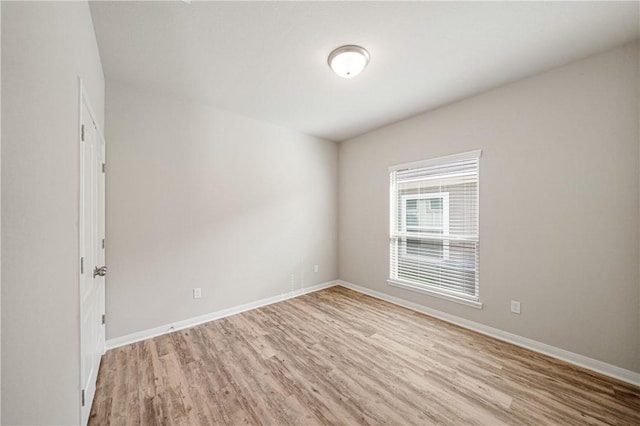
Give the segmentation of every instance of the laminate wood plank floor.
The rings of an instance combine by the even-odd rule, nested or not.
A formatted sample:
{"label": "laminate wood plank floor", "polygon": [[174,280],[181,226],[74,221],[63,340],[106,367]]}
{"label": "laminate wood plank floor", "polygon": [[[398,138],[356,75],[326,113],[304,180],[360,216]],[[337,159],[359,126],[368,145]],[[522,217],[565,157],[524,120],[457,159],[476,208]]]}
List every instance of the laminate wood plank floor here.
{"label": "laminate wood plank floor", "polygon": [[89,423],[93,425],[214,425],[218,424],[311,425],[331,424],[344,425],[371,424],[414,425],[640,425],[640,388],[607,377],[525,349],[487,337],[416,312],[340,287],[327,289],[173,333],[108,351],[103,357]]}

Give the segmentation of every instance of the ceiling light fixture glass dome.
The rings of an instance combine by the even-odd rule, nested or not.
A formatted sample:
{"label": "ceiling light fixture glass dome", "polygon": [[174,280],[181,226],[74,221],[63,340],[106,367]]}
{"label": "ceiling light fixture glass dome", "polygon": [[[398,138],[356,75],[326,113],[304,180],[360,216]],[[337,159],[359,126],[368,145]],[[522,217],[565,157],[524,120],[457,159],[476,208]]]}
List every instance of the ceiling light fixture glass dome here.
{"label": "ceiling light fixture glass dome", "polygon": [[368,64],[370,57],[369,52],[362,47],[354,45],[344,45],[332,51],[328,58],[328,63],[331,69],[339,76],[345,78],[351,78],[359,74]]}

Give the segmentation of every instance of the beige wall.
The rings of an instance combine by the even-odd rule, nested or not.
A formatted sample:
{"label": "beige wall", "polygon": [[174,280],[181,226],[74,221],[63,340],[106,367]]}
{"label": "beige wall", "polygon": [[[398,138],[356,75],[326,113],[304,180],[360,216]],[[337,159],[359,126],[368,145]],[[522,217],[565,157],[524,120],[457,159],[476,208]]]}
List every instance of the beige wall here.
{"label": "beige wall", "polygon": [[[339,277],[346,281],[637,372],[640,368],[639,191],[639,146],[638,45],[630,45],[553,70],[380,129],[341,144],[339,154]],[[479,310],[388,285],[388,166],[482,148],[480,170],[480,296],[485,308]],[[510,314],[511,299],[522,302],[522,315]]]}
{"label": "beige wall", "polygon": [[2,424],[77,424],[80,420],[78,261],[78,76],[82,77],[98,119],[103,125],[104,80],[88,4],[83,2],[29,3],[2,2],[2,153],[1,157],[2,237]]}
{"label": "beige wall", "polygon": [[[281,294],[337,278],[337,144],[190,102],[141,91],[109,81],[107,85],[106,117],[107,165],[107,262],[109,269],[106,286],[107,339],[114,338]],[[202,288],[202,299],[194,300],[191,292],[194,287]],[[313,265],[319,265],[319,273],[313,271]]]}

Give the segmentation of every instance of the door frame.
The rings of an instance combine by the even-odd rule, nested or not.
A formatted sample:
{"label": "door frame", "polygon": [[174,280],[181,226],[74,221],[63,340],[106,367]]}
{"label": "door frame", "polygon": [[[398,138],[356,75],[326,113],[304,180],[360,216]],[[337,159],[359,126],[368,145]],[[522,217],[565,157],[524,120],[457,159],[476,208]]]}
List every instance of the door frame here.
{"label": "door frame", "polygon": [[[82,78],[78,75],[78,97],[77,152],[78,157],[77,170],[78,174],[77,195],[78,213],[77,226],[78,232],[77,251],[78,267],[77,296],[78,316],[79,320],[78,325],[78,348],[79,362],[78,366],[79,376],[77,394],[79,406],[79,413],[81,424],[87,424],[92,404],[95,391],[86,393],[93,394],[91,400],[85,400],[83,406],[82,401],[85,395],[83,395],[84,386],[83,377],[82,330],[82,314],[83,310],[81,296],[82,293],[81,288],[83,276],[80,265],[81,251],[81,241],[84,236],[81,226],[81,218],[83,206],[81,203],[83,190],[82,157],[81,145],[83,142],[82,138],[83,112],[83,105],[89,113],[89,119],[95,123],[96,134],[98,143],[102,152],[103,159],[105,159],[106,153],[106,142],[93,109],[88,95],[83,83]],[[101,355],[105,354],[106,347],[105,324],[100,328],[101,351]],[[106,296],[103,294],[100,301],[99,309],[104,313],[106,310]],[[106,221],[106,201],[102,207],[104,211]],[[83,268],[90,269],[91,265],[85,264]],[[96,381],[99,369],[99,365],[96,371]],[[106,174],[104,174],[102,179],[106,179]],[[104,195],[106,200],[106,192]]]}

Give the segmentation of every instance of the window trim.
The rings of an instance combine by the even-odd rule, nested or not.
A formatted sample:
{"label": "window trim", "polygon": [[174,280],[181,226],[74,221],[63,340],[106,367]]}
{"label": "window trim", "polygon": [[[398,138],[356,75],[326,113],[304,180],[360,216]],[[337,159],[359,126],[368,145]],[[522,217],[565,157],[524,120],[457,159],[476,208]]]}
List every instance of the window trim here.
{"label": "window trim", "polygon": [[401,288],[429,295],[438,298],[454,302],[472,307],[478,309],[483,309],[483,303],[478,300],[478,301],[457,296],[457,295],[447,293],[446,290],[441,289],[437,291],[431,289],[427,287],[417,285],[398,279],[387,278],[387,283],[392,286]]}
{"label": "window trim", "polygon": [[408,169],[419,168],[438,165],[460,161],[472,159],[481,157],[481,150],[476,150],[463,153],[445,156],[429,159],[406,163],[388,167],[389,172],[404,170]]}

